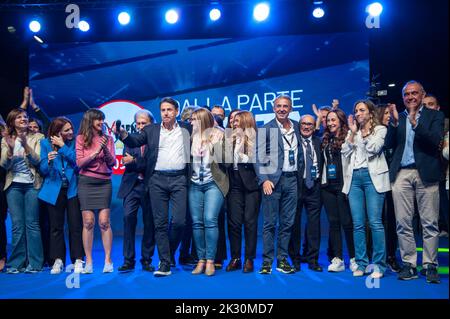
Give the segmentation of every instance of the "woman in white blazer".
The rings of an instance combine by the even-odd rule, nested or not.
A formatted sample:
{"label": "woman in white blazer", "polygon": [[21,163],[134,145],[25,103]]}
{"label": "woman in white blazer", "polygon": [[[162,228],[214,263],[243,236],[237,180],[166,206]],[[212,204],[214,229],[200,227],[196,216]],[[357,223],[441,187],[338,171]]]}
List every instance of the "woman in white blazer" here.
{"label": "woman in white blazer", "polygon": [[[387,128],[379,124],[375,112],[375,105],[369,100],[356,101],[354,108],[354,116],[350,115],[348,120],[350,129],[341,151],[343,169],[344,183],[342,192],[348,194],[353,223],[353,230],[356,262],[359,267],[353,272],[353,276],[362,276],[366,273],[371,272],[371,278],[381,278],[386,270],[386,254],[384,229],[382,221],[382,214],[385,192],[390,191],[389,173],[388,166],[383,152],[384,140],[387,133]],[[372,263],[376,266],[372,269],[368,269],[369,259],[367,255],[365,227],[366,223],[366,213],[369,220],[373,243],[373,250]]]}

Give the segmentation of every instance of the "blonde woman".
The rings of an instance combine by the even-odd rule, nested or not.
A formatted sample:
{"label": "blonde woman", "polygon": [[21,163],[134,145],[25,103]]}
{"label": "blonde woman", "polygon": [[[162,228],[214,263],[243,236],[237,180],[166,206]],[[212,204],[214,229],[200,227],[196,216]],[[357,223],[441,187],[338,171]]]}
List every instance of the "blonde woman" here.
{"label": "blonde woman", "polygon": [[214,127],[214,119],[211,113],[202,107],[192,113],[192,123],[193,127],[191,155],[192,159],[192,175],[190,181],[188,196],[190,210],[193,222],[193,235],[199,260],[192,274],[198,274],[204,273],[210,277],[215,274],[214,259],[216,254],[218,237],[218,216],[229,188],[227,172],[222,160],[224,132],[219,128]]}

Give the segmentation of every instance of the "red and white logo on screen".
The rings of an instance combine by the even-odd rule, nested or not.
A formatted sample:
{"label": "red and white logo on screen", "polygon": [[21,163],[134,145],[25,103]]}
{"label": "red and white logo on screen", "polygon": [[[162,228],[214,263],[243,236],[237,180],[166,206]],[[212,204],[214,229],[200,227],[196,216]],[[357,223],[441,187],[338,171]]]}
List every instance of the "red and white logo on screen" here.
{"label": "red and white logo on screen", "polygon": [[[143,107],[134,102],[126,100],[112,100],[100,106],[99,108],[105,115],[105,122],[110,129],[114,122],[120,119],[123,127],[130,126],[134,123],[134,114],[139,110],[143,109]],[[123,155],[124,145],[120,140],[115,138],[114,134],[108,129],[108,134],[112,137],[115,142],[116,165],[113,168],[113,174],[124,174],[125,168],[121,163]]]}

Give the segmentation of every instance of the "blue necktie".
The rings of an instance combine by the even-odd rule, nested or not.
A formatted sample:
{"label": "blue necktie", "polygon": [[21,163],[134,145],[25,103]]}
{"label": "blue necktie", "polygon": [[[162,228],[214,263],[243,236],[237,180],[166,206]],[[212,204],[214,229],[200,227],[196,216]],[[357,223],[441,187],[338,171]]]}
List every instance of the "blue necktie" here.
{"label": "blue necktie", "polygon": [[305,168],[306,172],[305,185],[306,185],[308,189],[310,189],[314,186],[314,182],[311,175],[311,169],[313,166],[312,148],[311,147],[310,140],[308,139],[306,139],[306,144],[307,142],[306,149],[306,166]]}

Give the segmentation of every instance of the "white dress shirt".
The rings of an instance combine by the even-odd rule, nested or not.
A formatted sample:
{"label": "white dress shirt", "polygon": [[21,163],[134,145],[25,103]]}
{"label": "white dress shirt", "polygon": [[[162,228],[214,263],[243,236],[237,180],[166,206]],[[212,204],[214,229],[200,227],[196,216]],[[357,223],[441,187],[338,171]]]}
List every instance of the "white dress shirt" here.
{"label": "white dress shirt", "polygon": [[319,174],[318,165],[318,160],[317,155],[315,151],[312,139],[312,136],[308,137],[310,138],[306,138],[302,137],[302,144],[305,167],[305,170],[303,174],[303,178],[306,179],[306,159],[307,161],[306,154],[306,150],[307,144],[306,140],[309,140],[310,142],[310,146],[312,151],[313,161],[313,165],[316,169],[316,178],[317,178]]}
{"label": "white dress shirt", "polygon": [[186,165],[185,161],[184,150],[183,136],[181,127],[175,122],[174,126],[172,130],[167,130],[162,123],[161,125],[159,145],[158,150],[158,155],[155,167],[155,170],[159,171],[174,170],[180,170],[184,169]]}
{"label": "white dress shirt", "polygon": [[[284,172],[293,172],[297,171],[297,167],[298,145],[298,141],[294,129],[293,123],[289,119],[290,128],[286,130],[280,122],[276,120],[282,135],[283,146],[284,154],[284,158],[282,170]],[[294,151],[294,161],[295,161],[294,165],[290,165],[289,160],[289,153],[290,149]]]}

